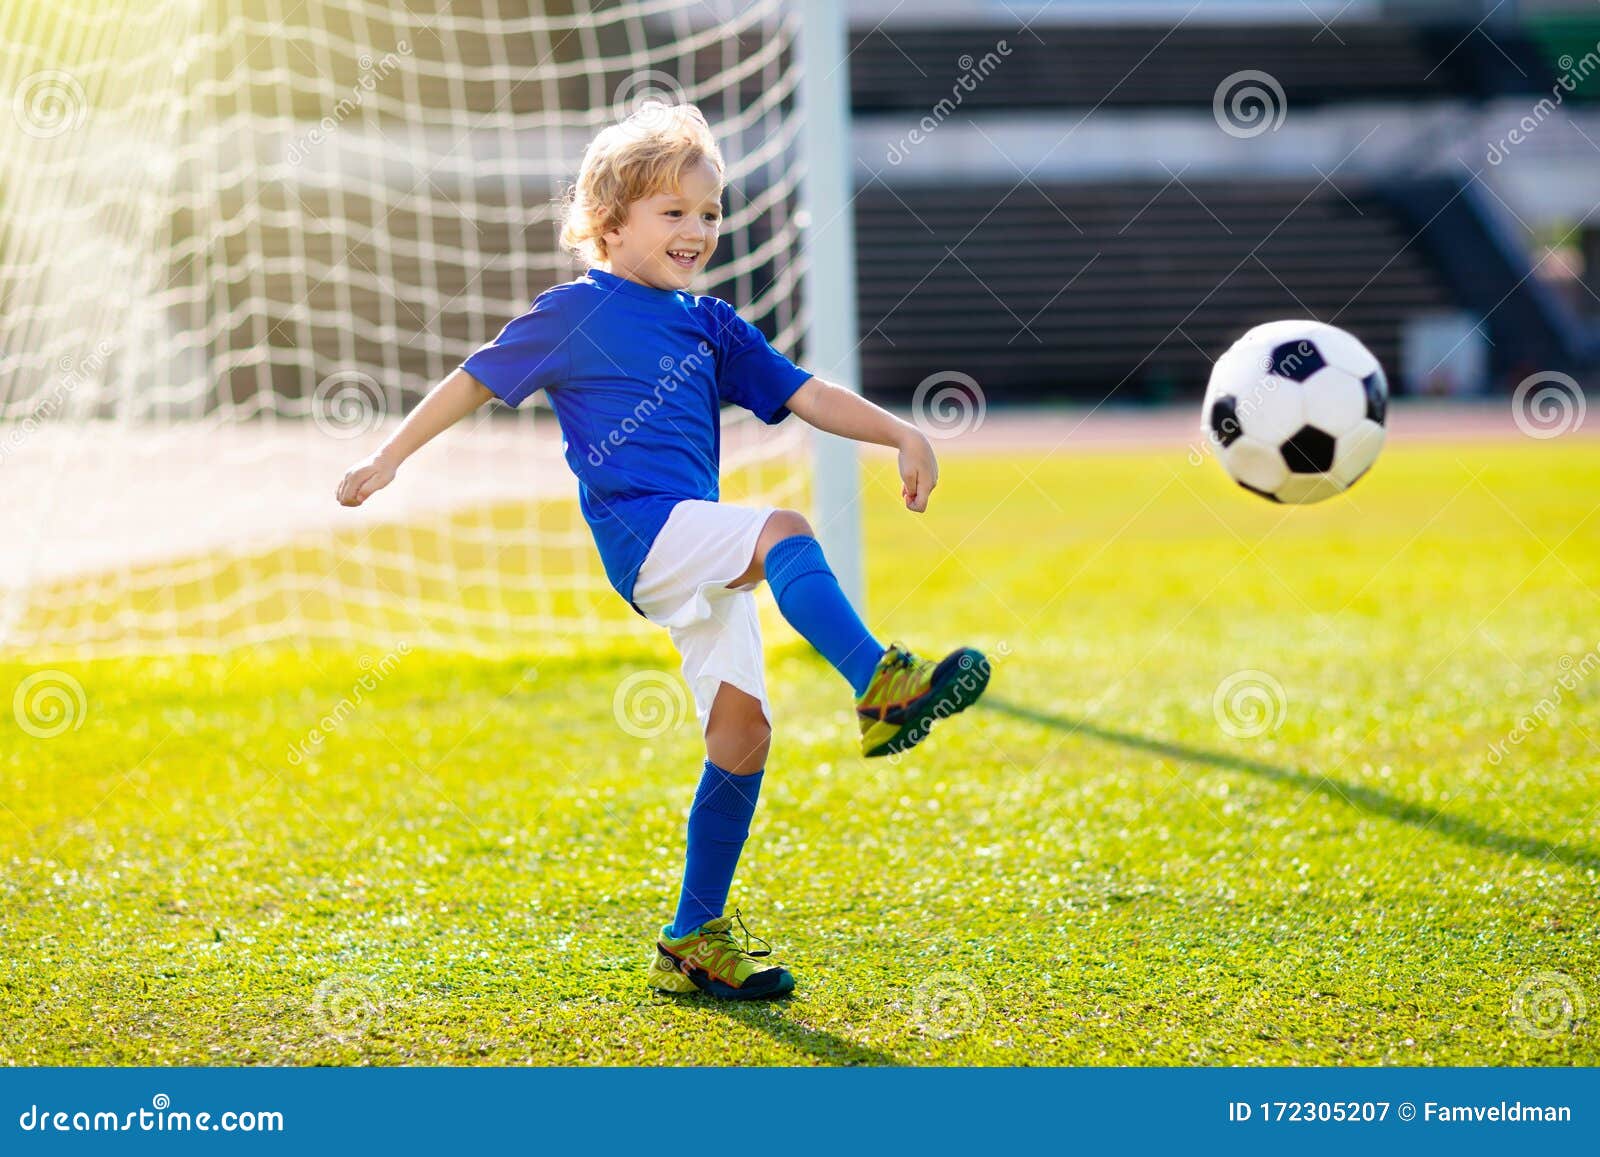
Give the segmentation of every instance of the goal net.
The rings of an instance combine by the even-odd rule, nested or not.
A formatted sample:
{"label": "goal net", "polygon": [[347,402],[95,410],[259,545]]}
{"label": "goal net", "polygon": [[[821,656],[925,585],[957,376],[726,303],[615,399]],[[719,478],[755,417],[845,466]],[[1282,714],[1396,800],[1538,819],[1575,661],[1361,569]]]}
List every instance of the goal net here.
{"label": "goal net", "polygon": [[[0,14],[0,651],[71,656],[223,649],[281,639],[369,644],[387,640],[487,654],[571,646],[641,630],[642,622],[609,588],[580,515],[554,417],[540,398],[514,412],[493,402],[410,458],[394,484],[356,511],[337,506],[333,493],[346,468],[377,447],[426,391],[547,287],[582,271],[557,245],[557,201],[594,131],[651,101],[694,101],[708,115],[730,167],[723,242],[700,290],[726,297],[793,357],[800,337],[798,18],[777,1],[450,0],[417,12],[373,0],[18,0]],[[723,498],[804,506],[810,490],[810,448],[797,421],[771,429],[733,408],[724,412]]]}

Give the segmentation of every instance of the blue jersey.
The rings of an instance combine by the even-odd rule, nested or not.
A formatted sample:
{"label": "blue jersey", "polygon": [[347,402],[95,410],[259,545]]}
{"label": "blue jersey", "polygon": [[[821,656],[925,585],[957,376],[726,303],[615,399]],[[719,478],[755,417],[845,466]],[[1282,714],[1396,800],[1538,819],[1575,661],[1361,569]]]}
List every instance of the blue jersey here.
{"label": "blue jersey", "polygon": [[718,298],[652,288],[595,268],[583,277],[540,293],[529,312],[508,323],[498,337],[469,356],[461,368],[513,408],[541,389],[545,390],[562,431],[564,457],[578,480],[580,509],[592,532],[609,581],[630,604],[638,572],[673,507],[683,499],[719,499],[720,403],[737,403],[771,425],[787,417],[786,401],[811,375],[774,350],[759,331]]}

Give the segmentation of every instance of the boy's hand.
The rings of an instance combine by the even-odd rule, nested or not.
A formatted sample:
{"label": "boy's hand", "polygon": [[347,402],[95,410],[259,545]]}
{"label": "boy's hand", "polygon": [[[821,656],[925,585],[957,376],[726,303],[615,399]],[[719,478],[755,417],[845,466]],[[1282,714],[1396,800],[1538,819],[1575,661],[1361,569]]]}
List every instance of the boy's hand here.
{"label": "boy's hand", "polygon": [[903,484],[902,496],[908,509],[919,513],[925,511],[931,492],[937,483],[938,467],[932,446],[926,436],[913,428],[899,447],[898,465]]}
{"label": "boy's hand", "polygon": [[380,453],[375,453],[354,466],[346,473],[337,490],[336,496],[341,505],[352,507],[359,506],[372,494],[388,485],[395,478],[396,468]]}

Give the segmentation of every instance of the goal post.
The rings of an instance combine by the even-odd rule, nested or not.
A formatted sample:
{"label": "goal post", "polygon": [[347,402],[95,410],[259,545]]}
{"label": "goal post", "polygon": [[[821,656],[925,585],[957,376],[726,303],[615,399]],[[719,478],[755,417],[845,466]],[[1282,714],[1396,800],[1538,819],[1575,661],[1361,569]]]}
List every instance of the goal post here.
{"label": "goal post", "polygon": [[[547,287],[581,271],[557,246],[558,203],[595,131],[652,100],[693,101],[705,111],[728,163],[728,206],[719,253],[697,289],[727,297],[784,352],[841,384],[856,385],[842,65],[809,76],[804,61],[843,60],[839,4],[766,0],[458,0],[420,12],[358,0],[53,0],[0,11],[0,482],[14,499],[0,505],[0,651],[57,656],[227,649],[272,641],[411,644],[495,655],[638,636],[641,622],[610,589],[580,515],[552,413],[541,398],[511,412],[494,402],[422,449],[387,490],[353,512],[332,499],[343,470],[380,444],[426,391]],[[723,499],[811,507],[835,563],[859,592],[859,533],[850,529],[856,494],[837,450],[815,450],[801,422],[769,427],[732,408],[723,414]],[[806,100],[829,101],[823,126],[809,125]]]}
{"label": "goal post", "polygon": [[[805,174],[801,180],[807,224],[803,231],[807,270],[803,281],[807,322],[806,354],[811,370],[830,381],[859,394],[860,380],[854,231],[846,17],[843,0],[809,0],[804,5],[801,90],[804,119]],[[865,576],[861,522],[859,462],[854,442],[819,431],[815,435],[814,505],[818,537],[845,593],[865,618]]]}

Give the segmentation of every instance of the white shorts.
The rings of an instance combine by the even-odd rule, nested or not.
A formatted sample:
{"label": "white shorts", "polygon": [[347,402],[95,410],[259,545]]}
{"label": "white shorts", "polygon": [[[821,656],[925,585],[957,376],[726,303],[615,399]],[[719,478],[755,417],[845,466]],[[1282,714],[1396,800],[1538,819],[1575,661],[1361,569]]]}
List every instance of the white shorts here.
{"label": "white shorts", "polygon": [[763,649],[753,583],[736,588],[727,585],[748,570],[760,533],[776,507],[749,507],[688,498],[674,506],[636,577],[632,600],[650,621],[666,628],[682,658],[682,672],[694,698],[698,719],[704,733],[718,688],[725,681],[758,700],[770,727],[772,714],[765,687]]}

